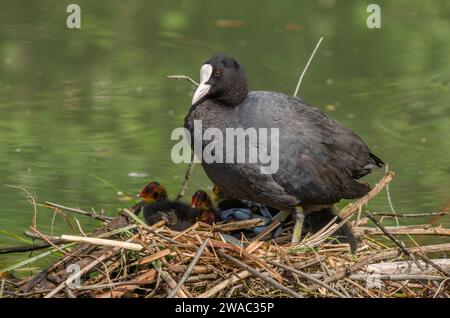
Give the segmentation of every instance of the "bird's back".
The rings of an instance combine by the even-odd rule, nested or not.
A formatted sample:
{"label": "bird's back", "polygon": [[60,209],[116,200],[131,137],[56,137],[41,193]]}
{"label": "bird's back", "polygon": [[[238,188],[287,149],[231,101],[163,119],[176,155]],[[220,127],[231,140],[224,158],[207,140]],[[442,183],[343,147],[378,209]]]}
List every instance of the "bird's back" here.
{"label": "bird's back", "polygon": [[[290,194],[295,196],[303,202],[307,202],[312,204],[333,203],[343,199],[351,199],[360,197],[369,191],[369,185],[357,181],[357,179],[369,173],[374,168],[382,166],[383,161],[371,153],[365,143],[352,131],[329,117],[320,110],[305,103],[297,98],[280,93],[260,91],[250,93],[243,103],[235,108],[227,124],[231,127],[279,129],[279,170],[272,175],[273,180]],[[237,165],[235,169],[246,169]]]}

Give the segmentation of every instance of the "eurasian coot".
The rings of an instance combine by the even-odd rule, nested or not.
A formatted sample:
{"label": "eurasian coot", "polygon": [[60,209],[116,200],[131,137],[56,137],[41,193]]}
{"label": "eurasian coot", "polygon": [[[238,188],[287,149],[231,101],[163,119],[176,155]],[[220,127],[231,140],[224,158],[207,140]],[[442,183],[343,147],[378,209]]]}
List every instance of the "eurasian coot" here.
{"label": "eurasian coot", "polygon": [[[373,154],[362,140],[352,131],[329,117],[320,110],[295,97],[276,92],[262,91],[248,92],[247,80],[244,70],[238,61],[225,55],[220,54],[213,56],[200,67],[200,83],[193,96],[191,109],[185,119],[185,126],[191,133],[191,146],[195,150],[194,143],[201,143],[202,152],[211,141],[194,132],[195,120],[202,121],[201,133],[210,128],[217,130],[226,138],[227,128],[258,129],[276,129],[280,135],[276,141],[278,147],[278,169],[272,173],[261,173],[262,162],[210,162],[202,161],[202,166],[210,179],[231,198],[253,201],[284,211],[282,219],[294,211],[296,221],[292,241],[299,242],[305,212],[319,211],[343,199],[354,199],[365,195],[370,189],[369,185],[358,180],[369,173],[373,169],[384,165],[383,161]],[[231,151],[224,142],[223,158]],[[271,145],[271,140],[267,140],[267,149],[277,149]]]}

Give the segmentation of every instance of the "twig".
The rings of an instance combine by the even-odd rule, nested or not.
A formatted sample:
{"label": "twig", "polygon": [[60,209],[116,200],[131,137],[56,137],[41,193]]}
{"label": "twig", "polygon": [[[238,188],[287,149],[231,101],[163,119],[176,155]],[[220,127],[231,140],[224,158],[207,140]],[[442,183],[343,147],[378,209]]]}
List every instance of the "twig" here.
{"label": "twig", "polygon": [[72,257],[77,258],[77,256],[75,254],[66,252],[51,241],[46,238],[42,233],[35,228],[34,227],[30,227],[30,229],[38,235],[41,236],[41,239],[45,240],[45,241],[58,251],[69,257]]}
{"label": "twig", "polygon": [[185,75],[167,75],[167,78],[170,79],[175,79],[177,80],[182,79],[187,80],[194,85],[196,86],[200,85],[197,82],[190,77]]}
{"label": "twig", "polygon": [[292,272],[304,278],[321,286],[332,292],[338,296],[339,297],[343,298],[347,298],[347,296],[346,296],[340,292],[316,278],[306,273],[291,267],[285,265],[274,261],[268,260],[267,262],[270,264],[280,267],[284,269]]}
{"label": "twig", "polygon": [[268,234],[278,227],[280,225],[280,221],[279,220],[275,220],[260,233],[254,237],[253,241],[259,241],[263,238]]}
{"label": "twig", "polygon": [[65,289],[66,295],[67,293],[68,298],[77,298],[73,292],[72,292],[70,288],[66,287]]}
{"label": "twig", "polygon": [[139,265],[143,265],[154,262],[155,261],[172,253],[171,252],[169,249],[165,249],[151,255],[145,257],[141,259],[137,262]]}
{"label": "twig", "polygon": [[202,244],[197,251],[197,252],[191,263],[189,265],[185,272],[175,287],[170,293],[167,298],[173,298],[177,292],[181,287],[186,280],[188,278],[203,252],[207,245],[209,241],[209,238],[206,238],[203,242]]}
{"label": "twig", "polygon": [[82,228],[81,224],[80,223],[76,217],[74,217],[76,223],[81,234],[85,237],[87,237],[87,236],[83,229]]}
{"label": "twig", "polygon": [[442,281],[438,288],[436,292],[433,296],[433,298],[436,298],[437,296],[440,292],[443,287],[448,281],[450,278],[446,278],[446,279]]}
{"label": "twig", "polygon": [[239,266],[246,270],[250,272],[257,277],[265,281],[270,284],[276,288],[285,292],[289,294],[295,298],[303,298],[304,296],[298,293],[287,287],[280,284],[273,279],[267,276],[262,274],[253,268],[248,265],[229,255],[219,250],[218,249],[218,254]]}
{"label": "twig", "polygon": [[[188,187],[189,180],[193,173],[194,168],[195,166],[194,153],[192,150],[191,155],[191,162],[190,162],[186,172],[184,181],[183,182],[182,187],[180,191],[175,200],[175,201],[179,201],[184,195]],[[196,86],[200,85],[190,77],[185,75],[167,75],[167,78],[172,79],[183,79],[188,80],[188,81]]]}
{"label": "twig", "polygon": [[225,288],[233,284],[246,278],[252,274],[249,271],[245,270],[242,271],[236,274],[234,273],[228,278],[223,281],[205,292],[196,297],[200,298],[208,298],[213,296]]}
{"label": "twig", "polygon": [[227,223],[217,225],[213,228],[220,231],[225,232],[233,231],[241,229],[251,228],[264,225],[264,220],[260,219],[261,218],[256,218],[254,219],[246,220],[229,222]]}
{"label": "twig", "polygon": [[[385,227],[391,234],[398,235],[429,235],[446,236],[450,236],[450,229],[439,227],[428,228],[402,227],[399,228],[395,227]],[[377,228],[369,227],[354,227],[354,232],[359,234],[372,235],[384,235],[384,233],[381,229]]]}
{"label": "twig", "polygon": [[[43,298],[51,298],[75,280],[79,278],[83,275],[88,272],[93,268],[104,261],[110,258],[118,252],[120,251],[121,247],[115,247],[103,254],[87,265],[80,270],[71,275],[64,281],[50,292]],[[136,235],[125,241],[129,242],[135,239],[137,235]]]}
{"label": "twig", "polygon": [[76,213],[82,215],[91,217],[100,220],[100,221],[107,222],[113,219],[112,217],[109,217],[97,214],[93,212],[90,212],[82,210],[78,208],[74,208],[68,207],[55,203],[54,203],[48,201],[44,201],[47,206],[59,209],[65,210]]}
{"label": "twig", "polygon": [[430,275],[404,274],[393,274],[389,275],[383,274],[374,274],[368,275],[354,274],[349,276],[349,279],[353,280],[366,281],[367,281],[374,278],[384,280],[396,281],[415,280],[438,281],[442,281],[446,279],[445,277],[439,276]]}
{"label": "twig", "polygon": [[[387,183],[385,188],[386,190],[387,197],[389,205],[394,216],[396,223],[397,226],[400,226],[399,220],[396,214],[398,214],[397,213],[394,208],[391,198],[390,193],[389,184]],[[389,168],[388,164],[386,164],[385,169],[385,173],[387,173],[389,172]]]}
{"label": "twig", "polygon": [[[43,238],[42,237],[38,235],[33,232],[25,230],[24,233],[25,236],[35,239],[43,240]],[[58,236],[44,235],[44,237],[48,240],[52,241],[54,243],[59,240],[60,240],[60,237]]]}
{"label": "twig", "polygon": [[5,282],[5,278],[2,278],[1,282],[0,291],[0,298],[3,298],[3,294]]}
{"label": "twig", "polygon": [[29,191],[22,187],[13,185],[4,184],[4,186],[11,188],[23,190],[27,195],[27,200],[31,201],[34,210],[32,222],[32,226],[33,228],[37,228],[37,213],[36,200],[35,198]]}
{"label": "twig", "polygon": [[[0,254],[17,253],[34,251],[43,249],[51,247],[52,245],[46,242],[41,242],[43,243],[38,243],[31,245],[15,246],[3,248],[0,249]],[[58,240],[56,241],[52,241],[53,244],[58,245],[63,244],[66,242],[63,240]]]}
{"label": "twig", "polygon": [[[156,274],[156,270],[152,268],[152,269],[148,270],[142,274],[135,278],[135,280],[131,282],[122,282],[110,284],[104,284],[106,289],[107,288],[122,286],[120,289],[114,289],[97,296],[95,298],[111,298],[120,297],[129,292],[135,290],[138,285],[141,285],[153,283],[155,280]],[[80,286],[86,289],[94,286]]]}
{"label": "twig", "polygon": [[[365,271],[367,273],[374,273],[387,275],[398,274],[418,274],[425,273],[421,270],[410,260],[403,261],[385,262],[368,265]],[[437,265],[443,267],[444,273],[446,268],[450,269],[450,259],[433,259],[432,262]],[[426,269],[426,274],[432,272],[432,269]],[[423,266],[427,266],[426,262],[421,261]],[[364,272],[358,272],[354,274],[364,274]]]}
{"label": "twig", "polygon": [[179,201],[184,195],[188,187],[189,181],[193,173],[195,165],[194,154],[194,153],[192,150],[191,160],[186,171],[185,177],[183,182],[182,187],[175,200],[175,201]]}
{"label": "twig", "polygon": [[371,213],[366,211],[365,213],[368,218],[384,232],[386,236],[390,239],[404,252],[412,259],[421,270],[424,270],[423,266],[417,261],[415,257],[406,247],[403,242],[398,239],[394,236],[388,231],[387,231],[385,227],[376,220],[371,214]]}
{"label": "twig", "polygon": [[61,239],[66,241],[73,242],[85,243],[97,245],[117,247],[138,251],[142,250],[143,246],[139,244],[133,243],[124,242],[115,240],[103,239],[97,238],[85,237],[69,235],[63,235],[62,234]]}
{"label": "twig", "polygon": [[366,195],[355,202],[346,206],[346,207],[339,212],[339,216],[341,219],[345,219],[357,211],[360,207],[364,205],[381,191],[387,183],[388,183],[394,178],[395,174],[394,172],[388,172],[372,190]]}
{"label": "twig", "polygon": [[323,37],[321,37],[315,47],[309,59],[300,76],[295,90],[293,96],[296,97],[298,93],[300,87],[304,76],[308,68],[320,45],[323,39]]}
{"label": "twig", "polygon": [[[171,289],[175,288],[176,287],[176,283],[167,271],[163,270],[159,267],[155,267],[160,274],[161,276],[167,284],[167,286]],[[179,298],[188,298],[188,297],[184,291],[182,290],[178,290],[176,294]]]}
{"label": "twig", "polygon": [[410,217],[414,218],[417,217],[423,217],[440,216],[444,216],[449,214],[449,212],[440,212],[420,213],[396,213],[398,214],[379,212],[372,212],[373,217],[374,216],[393,217]]}

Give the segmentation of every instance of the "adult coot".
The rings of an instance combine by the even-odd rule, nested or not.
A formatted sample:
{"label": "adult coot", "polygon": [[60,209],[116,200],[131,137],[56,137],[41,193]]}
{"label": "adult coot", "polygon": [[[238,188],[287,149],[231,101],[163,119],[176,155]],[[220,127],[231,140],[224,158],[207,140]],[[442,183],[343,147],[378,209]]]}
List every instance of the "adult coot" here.
{"label": "adult coot", "polygon": [[[207,128],[217,128],[226,139],[227,128],[255,128],[278,129],[279,168],[276,172],[269,174],[261,174],[261,162],[254,163],[247,161],[243,163],[231,162],[210,162],[202,161],[203,168],[210,179],[231,198],[254,201],[284,211],[284,217],[290,213],[295,212],[296,223],[292,239],[293,243],[299,241],[305,213],[321,210],[341,200],[358,198],[366,194],[370,189],[369,185],[357,180],[369,173],[373,169],[384,165],[383,161],[373,154],[362,140],[351,130],[343,126],[316,108],[295,97],[276,92],[262,91],[248,92],[247,80],[244,70],[238,61],[225,55],[220,54],[213,56],[200,67],[200,83],[193,96],[191,109],[185,119],[185,126],[192,135],[191,145],[194,149],[195,142],[201,142],[203,151],[210,141],[194,132],[194,120],[201,120],[203,133]],[[224,159],[227,152],[227,144],[223,141]],[[267,140],[267,148],[271,150],[271,141]]]}

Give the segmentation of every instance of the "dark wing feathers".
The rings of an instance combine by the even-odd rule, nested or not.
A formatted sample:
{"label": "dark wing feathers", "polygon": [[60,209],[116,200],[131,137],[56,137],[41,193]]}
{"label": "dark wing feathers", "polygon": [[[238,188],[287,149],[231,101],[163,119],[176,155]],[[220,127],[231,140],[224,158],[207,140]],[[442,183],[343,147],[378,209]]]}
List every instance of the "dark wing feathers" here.
{"label": "dark wing feathers", "polygon": [[357,179],[369,173],[371,169],[383,165],[383,161],[371,153],[363,141],[353,132],[329,117],[317,108],[301,103],[299,99],[279,93],[267,92],[252,92],[249,97],[255,101],[245,104],[240,111],[246,112],[245,107],[252,107],[252,116],[239,116],[238,122],[245,127],[264,128],[276,127],[280,129],[280,166],[278,172],[273,175],[273,179],[285,189],[287,193],[294,195],[303,202],[311,203],[333,203],[343,199],[351,199],[361,197],[371,189],[367,184],[359,182]]}

